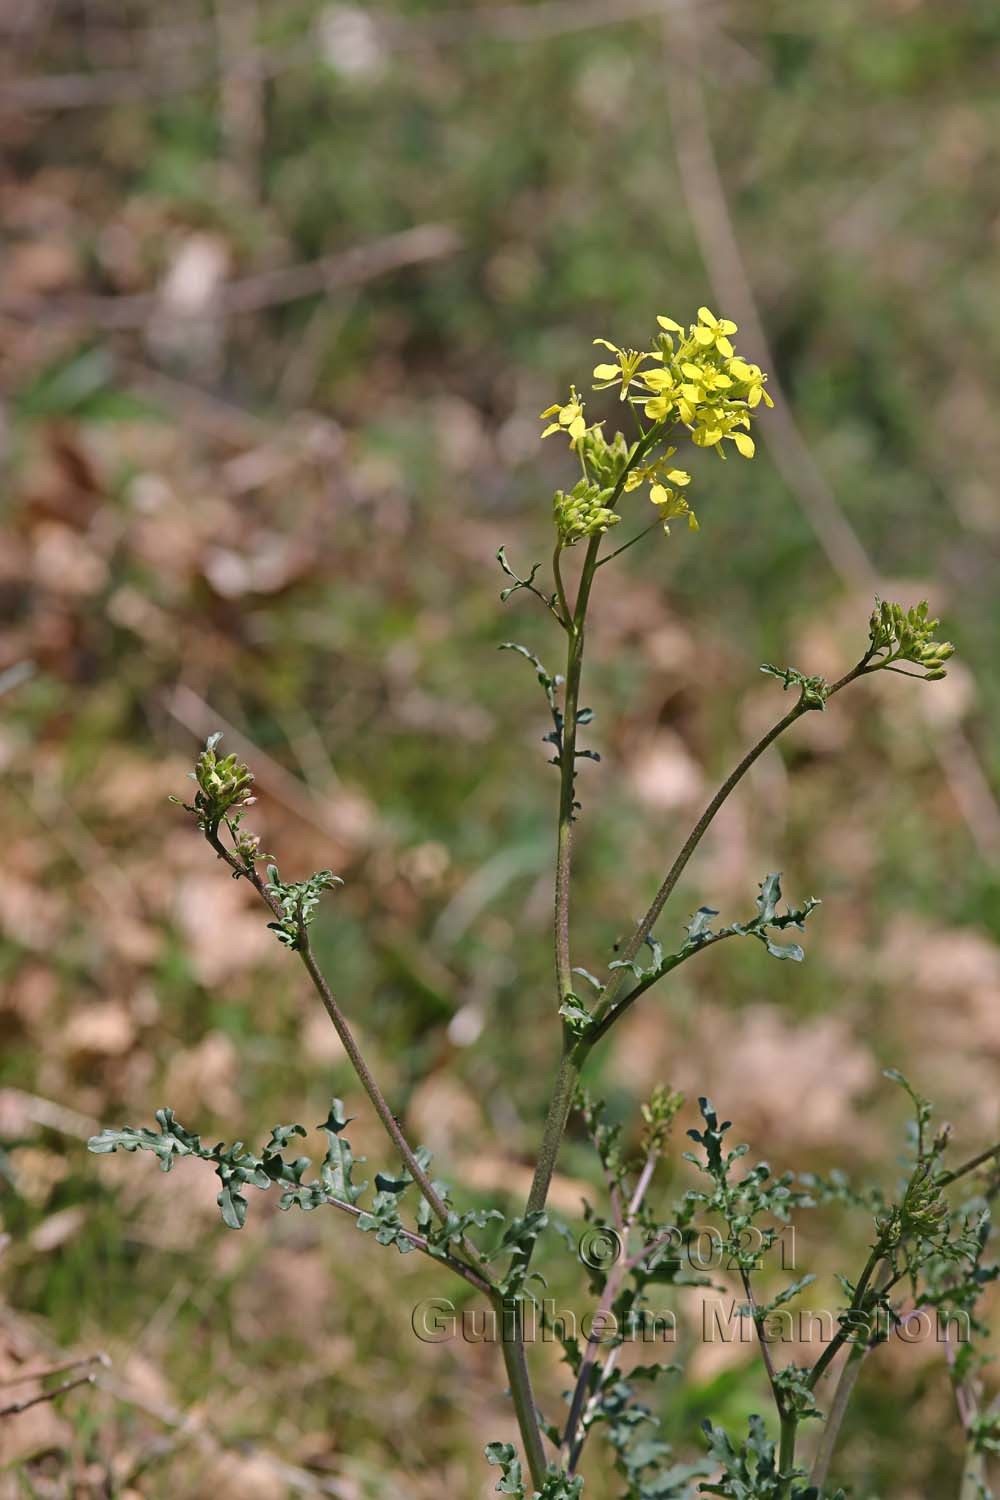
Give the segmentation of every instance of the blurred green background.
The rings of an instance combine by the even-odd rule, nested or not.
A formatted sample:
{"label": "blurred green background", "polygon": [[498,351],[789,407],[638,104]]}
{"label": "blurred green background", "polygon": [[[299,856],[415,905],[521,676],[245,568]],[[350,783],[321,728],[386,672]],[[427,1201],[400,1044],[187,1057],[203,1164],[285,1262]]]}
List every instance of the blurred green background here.
{"label": "blurred green background", "polygon": [[[662,928],[666,939],[701,902],[745,918],[765,871],[781,868],[789,897],[821,896],[802,966],[774,965],[756,945],[724,945],[635,1010],[592,1077],[630,1128],[654,1083],[708,1093],[776,1168],[846,1168],[891,1184],[905,1109],[879,1068],[896,1064],[934,1098],[970,1150],[998,1134],[1000,784],[995,383],[1000,353],[1000,9],[988,0],[827,0],[817,5],[597,3],[354,6],[270,0],[24,0],[0,14],[2,518],[0,675],[3,853],[0,1095],[0,1375],[69,1351],[112,1355],[101,1384],[0,1426],[10,1496],[414,1497],[489,1493],[480,1448],[512,1430],[495,1349],[418,1343],[408,1325],[415,1300],[450,1287],[334,1220],[278,1214],[261,1197],[239,1237],[218,1224],[213,1175],[84,1153],[94,1124],[147,1123],[160,1103],[207,1137],[263,1139],[275,1120],[317,1121],[340,1092],[375,1167],[385,1156],[334,1038],[292,962],[172,806],[201,738],[220,727],[257,770],[262,841],[292,876],[328,864],[348,881],[317,920],[316,947],[400,1114],[449,1179],[514,1204],[525,1188],[558,1037],[551,1013],[549,912],[556,774],[546,765],[544,707],[527,664],[494,648],[517,638],[557,667],[555,631],[524,593],[500,606],[499,544],[519,570],[548,556],[551,492],[572,476],[562,443],[538,444],[538,411],[591,374],[593,336],[642,347],[659,312],[688,322],[703,301],[741,324],[738,348],[773,373],[755,463],[698,463],[691,493],[703,529],[651,537],[598,580],[586,691],[603,764],[581,771],[576,953],[596,969],[647,898],[713,785],[783,704],[762,660],[835,675],[859,656],[873,593],[931,601],[959,655],[934,688],[880,678],[805,720],[725,807]],[[840,1451],[853,1496],[905,1500],[957,1491],[959,1434],[940,1346],[913,1346],[872,1359]],[[677,1301],[690,1380],[663,1386],[664,1428],[681,1456],[698,1453],[701,1416],[740,1422],[766,1399],[750,1349],[701,1345],[694,1306]],[[864,1221],[826,1220],[800,1228],[800,1270],[852,1272],[866,1245]],[[577,1134],[564,1153],[554,1206],[574,1225],[595,1169]],[[554,1414],[566,1380],[549,1345],[537,1352],[539,1391]],[[555,1272],[562,1296],[580,1296],[571,1269]],[[592,1468],[594,1500],[616,1491]]]}

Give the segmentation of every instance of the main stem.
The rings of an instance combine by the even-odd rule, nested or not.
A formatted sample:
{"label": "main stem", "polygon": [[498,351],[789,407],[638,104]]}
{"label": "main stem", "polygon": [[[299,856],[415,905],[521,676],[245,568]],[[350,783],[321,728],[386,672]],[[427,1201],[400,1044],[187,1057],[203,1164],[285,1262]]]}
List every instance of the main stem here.
{"label": "main stem", "polygon": [[557,993],[560,1005],[573,987],[570,948],[570,903],[573,829],[575,800],[577,718],[583,659],[585,619],[602,537],[598,535],[590,539],[582,570],[575,608],[567,626],[569,638],[564,694],[563,723],[560,750],[560,786],[554,904],[554,928]]}
{"label": "main stem", "polygon": [[[559,1005],[573,988],[570,927],[573,825],[574,821],[577,720],[583,660],[585,623],[602,540],[600,533],[589,539],[574,607],[570,614],[559,563],[561,549],[557,547],[554,563],[557,588],[569,640],[565,680],[554,901],[554,935],[557,996]],[[560,1145],[572,1106],[580,1071],[590,1048],[564,1028],[563,1053],[551,1097],[526,1211],[540,1211],[545,1205]],[[628,474],[662,435],[662,423],[641,437],[634,446],[608,505],[613,508],[622,494]]]}
{"label": "main stem", "polygon": [[[560,786],[554,900],[554,937],[557,996],[560,1007],[572,987],[572,965],[570,941],[570,911],[575,784],[577,721],[584,649],[585,622],[601,544],[600,533],[588,541],[574,608],[570,613],[560,567],[561,546],[556,549],[554,568],[561,614],[568,636],[560,762]],[[544,1128],[543,1137],[525,1212],[541,1211],[545,1205],[560,1146],[572,1106],[581,1066],[589,1048],[582,1047],[564,1026],[563,1051]],[[531,1389],[520,1323],[513,1343],[503,1339],[503,1352],[519,1426],[534,1484],[540,1488],[545,1476],[544,1454]],[[609,503],[612,509],[623,491],[628,472],[659,439],[663,426],[651,429],[634,446]]]}
{"label": "main stem", "polygon": [[497,1296],[494,1303],[500,1322],[500,1340],[513,1406],[533,1485],[537,1489],[541,1489],[546,1478],[547,1464],[528,1368],[523,1333],[523,1315],[520,1303]]}
{"label": "main stem", "polygon": [[[582,570],[575,607],[567,625],[569,638],[565,684],[562,740],[560,748],[560,784],[554,900],[554,938],[557,997],[560,1005],[573,987],[570,939],[570,914],[577,722],[584,644],[584,624],[600,546],[600,536],[591,537]],[[562,1136],[570,1113],[583,1058],[569,1031],[564,1029],[564,1048],[550,1103],[526,1211],[530,1213],[544,1208]]]}
{"label": "main stem", "polygon": [[795,1414],[786,1414],[781,1417],[780,1430],[779,1469],[783,1474],[788,1472],[794,1467],[798,1419]]}
{"label": "main stem", "polygon": [[[561,616],[569,637],[560,754],[560,788],[554,898],[554,939],[557,994],[560,1007],[573,989],[570,920],[577,722],[584,649],[584,627],[601,544],[600,533],[589,539],[574,607],[571,615],[559,567],[561,549],[557,546],[554,565]],[[616,1019],[612,1012],[628,970],[624,966],[614,971],[593,1014],[594,1029],[581,1039],[564,1026],[562,1056],[554,1085],[526,1209],[530,1213],[544,1209],[583,1064],[595,1040],[606,1028],[599,1023]],[[706,808],[671,867],[623,954],[624,965],[634,959],[659,917],[689,859],[726,798],[766,748],[810,707],[803,695],[795,706],[749,751]],[[522,1437],[536,1486],[535,1458],[542,1446],[531,1394],[520,1326],[511,1345],[504,1339],[504,1353]],[[642,436],[633,447],[609,503],[614,508],[632,468],[662,436],[662,424]],[[867,670],[868,657],[830,689],[830,695]],[[788,1443],[794,1458],[795,1428],[782,1418],[782,1449]]]}

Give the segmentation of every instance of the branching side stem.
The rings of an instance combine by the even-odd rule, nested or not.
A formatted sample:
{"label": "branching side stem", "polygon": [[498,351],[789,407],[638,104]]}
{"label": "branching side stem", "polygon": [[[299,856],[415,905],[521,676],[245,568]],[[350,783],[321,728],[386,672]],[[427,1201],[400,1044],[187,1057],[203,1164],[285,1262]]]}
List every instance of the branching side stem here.
{"label": "branching side stem", "polygon": [[[447,1256],[446,1264],[491,1298],[500,1319],[501,1343],[512,1399],[532,1481],[537,1488],[543,1484],[547,1467],[521,1332],[519,1309],[514,1309],[513,1328],[509,1327],[510,1303],[505,1304],[477,1248],[464,1236],[461,1245],[471,1265]],[[418,1160],[361,1053],[346,1018],[312,952],[306,926],[301,923],[297,952],[345,1049],[349,1059],[386,1132],[437,1218],[444,1224],[449,1223],[449,1211]],[[217,827],[205,829],[207,841],[237,876],[247,879],[274,915],[280,919],[282,911],[255,867],[247,866],[222,844]],[[407,1236],[417,1248],[429,1250],[429,1242],[407,1231]],[[355,1215],[356,1209],[335,1199],[335,1205]]]}
{"label": "branching side stem", "polygon": [[[385,1131],[438,1220],[446,1226],[449,1221],[449,1210],[417,1158],[362,1054],[347,1020],[312,952],[307,926],[300,924],[297,952],[346,1052],[347,1056]],[[222,843],[217,828],[206,827],[205,834],[208,843],[237,876],[247,879],[272,913],[279,919],[282,915],[280,905],[272,895],[255,867],[247,866]],[[461,1242],[467,1259],[477,1270],[478,1279],[489,1289],[494,1285],[481,1255],[466,1235]]]}
{"label": "branching side stem", "polygon": [[[347,1054],[349,1060],[383,1127],[436,1216],[444,1224],[448,1223],[449,1211],[417,1159],[383,1094],[362,1055],[348,1023],[312,953],[307,930],[303,925],[297,951]],[[206,828],[206,839],[237,876],[247,879],[278,920],[283,916],[279,904],[269,893],[265,883],[256,869],[245,865],[223,845],[216,829]]]}
{"label": "branching side stem", "polygon": [[[649,986],[664,975],[668,969],[641,984],[616,1005],[629,972],[627,968],[614,969],[593,1012],[593,1029],[582,1039],[567,1037],[550,1104],[529,1199],[529,1211],[544,1208],[580,1071],[593,1046]],[[689,861],[725,801],[766,749],[812,707],[803,696],[745,755],[704,810],[667,873],[650,906],[636,928],[621,957],[624,964],[635,958],[655,925]],[[565,857],[565,891],[559,883],[560,864],[557,860],[557,975],[561,985],[564,965],[567,985],[573,976],[568,947],[569,889],[571,838],[567,827],[565,842],[560,821],[559,857]],[[869,653],[850,671],[829,688],[828,698],[872,669]],[[567,945],[559,959],[562,935]]]}

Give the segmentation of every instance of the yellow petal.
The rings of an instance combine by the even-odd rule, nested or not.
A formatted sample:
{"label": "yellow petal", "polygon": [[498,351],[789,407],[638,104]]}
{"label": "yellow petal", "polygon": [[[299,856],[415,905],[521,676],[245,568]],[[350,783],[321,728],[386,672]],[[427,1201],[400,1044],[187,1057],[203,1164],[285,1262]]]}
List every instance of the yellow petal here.
{"label": "yellow petal", "polygon": [[618,365],[607,363],[596,365],[593,371],[593,378],[602,381],[611,381],[619,378],[621,371]]}
{"label": "yellow petal", "polygon": [[752,458],[755,453],[755,445],[753,439],[747,434],[743,432],[734,432],[731,436],[739,452],[746,458]]}
{"label": "yellow petal", "polygon": [[670,389],[673,385],[673,375],[667,370],[660,369],[658,370],[650,370],[642,372],[641,378],[647,387],[652,390],[663,392]]}
{"label": "yellow petal", "polygon": [[705,306],[701,306],[698,310],[698,316],[701,322],[714,329],[717,323],[715,315]]}
{"label": "yellow petal", "polygon": [[738,325],[731,320],[723,318],[718,321],[718,327],[720,332],[726,335],[734,333],[738,330]]}
{"label": "yellow petal", "polygon": [[556,414],[561,409],[559,403],[555,403],[544,410],[539,416],[543,420]]}
{"label": "yellow petal", "polygon": [[658,324],[666,331],[680,333],[684,331],[681,326],[673,320],[666,316],[658,315],[657,320]]}
{"label": "yellow petal", "polygon": [[727,358],[732,358],[734,351],[733,346],[728,338],[720,336],[715,339],[716,347],[723,356]]}
{"label": "yellow petal", "polygon": [[704,427],[692,434],[692,440],[696,445],[705,447],[717,445],[721,440],[723,435],[721,427],[708,428]]}
{"label": "yellow petal", "polygon": [[699,524],[695,515],[693,512],[689,512],[688,517],[688,526],[691,531],[699,531]]}
{"label": "yellow petal", "polygon": [[706,347],[712,345],[715,341],[716,334],[709,328],[703,327],[695,327],[693,331],[693,337],[699,344]]}
{"label": "yellow petal", "polygon": [[747,405],[751,408],[755,408],[761,401],[763,394],[762,386],[756,385],[752,387],[747,396]]}
{"label": "yellow petal", "polygon": [[668,490],[663,486],[659,484],[655,484],[651,487],[649,497],[651,502],[657,506],[669,505],[670,497]]}
{"label": "yellow petal", "polygon": [[689,402],[696,403],[700,402],[704,397],[704,393],[700,386],[688,383],[680,387],[681,393]]}
{"label": "yellow petal", "polygon": [[541,432],[541,437],[544,438],[558,431],[562,430],[558,423],[551,423]]}
{"label": "yellow petal", "polygon": [[737,356],[731,360],[729,368],[731,374],[737,381],[744,382],[751,381],[754,377],[754,372],[751,366],[746,362]]}
{"label": "yellow petal", "polygon": [[603,338],[594,338],[593,344],[602,346],[616,353],[616,354],[620,352],[614,344]]}
{"label": "yellow petal", "polygon": [[559,420],[563,425],[567,425],[581,414],[581,409],[580,405],[575,402],[571,402],[559,409]]}
{"label": "yellow petal", "polygon": [[580,438],[586,433],[586,424],[582,415],[577,415],[569,425],[568,430],[571,440],[575,440]]}
{"label": "yellow petal", "polygon": [[683,362],[680,367],[682,372],[693,380],[700,381],[703,376],[703,368],[691,362]]}
{"label": "yellow petal", "polygon": [[762,398],[767,407],[772,408],[774,407],[774,402],[767,392],[761,386],[761,392]]}
{"label": "yellow petal", "polygon": [[685,471],[675,469],[667,471],[666,477],[674,484],[685,486],[690,482],[691,475]]}

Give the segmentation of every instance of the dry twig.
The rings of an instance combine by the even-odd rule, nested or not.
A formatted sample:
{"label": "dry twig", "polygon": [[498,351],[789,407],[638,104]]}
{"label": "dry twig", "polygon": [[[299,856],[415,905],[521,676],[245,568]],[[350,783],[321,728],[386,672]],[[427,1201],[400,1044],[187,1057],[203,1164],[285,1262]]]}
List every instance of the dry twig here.
{"label": "dry twig", "polygon": [[[362,284],[391,272],[451,255],[461,247],[456,231],[445,225],[425,224],[307,263],[273,269],[223,283],[210,311],[217,317],[251,313],[316,295]],[[77,295],[54,298],[23,298],[0,302],[0,312],[24,322],[66,322],[112,330],[141,329],[163,304],[158,291],[117,296]]]}

